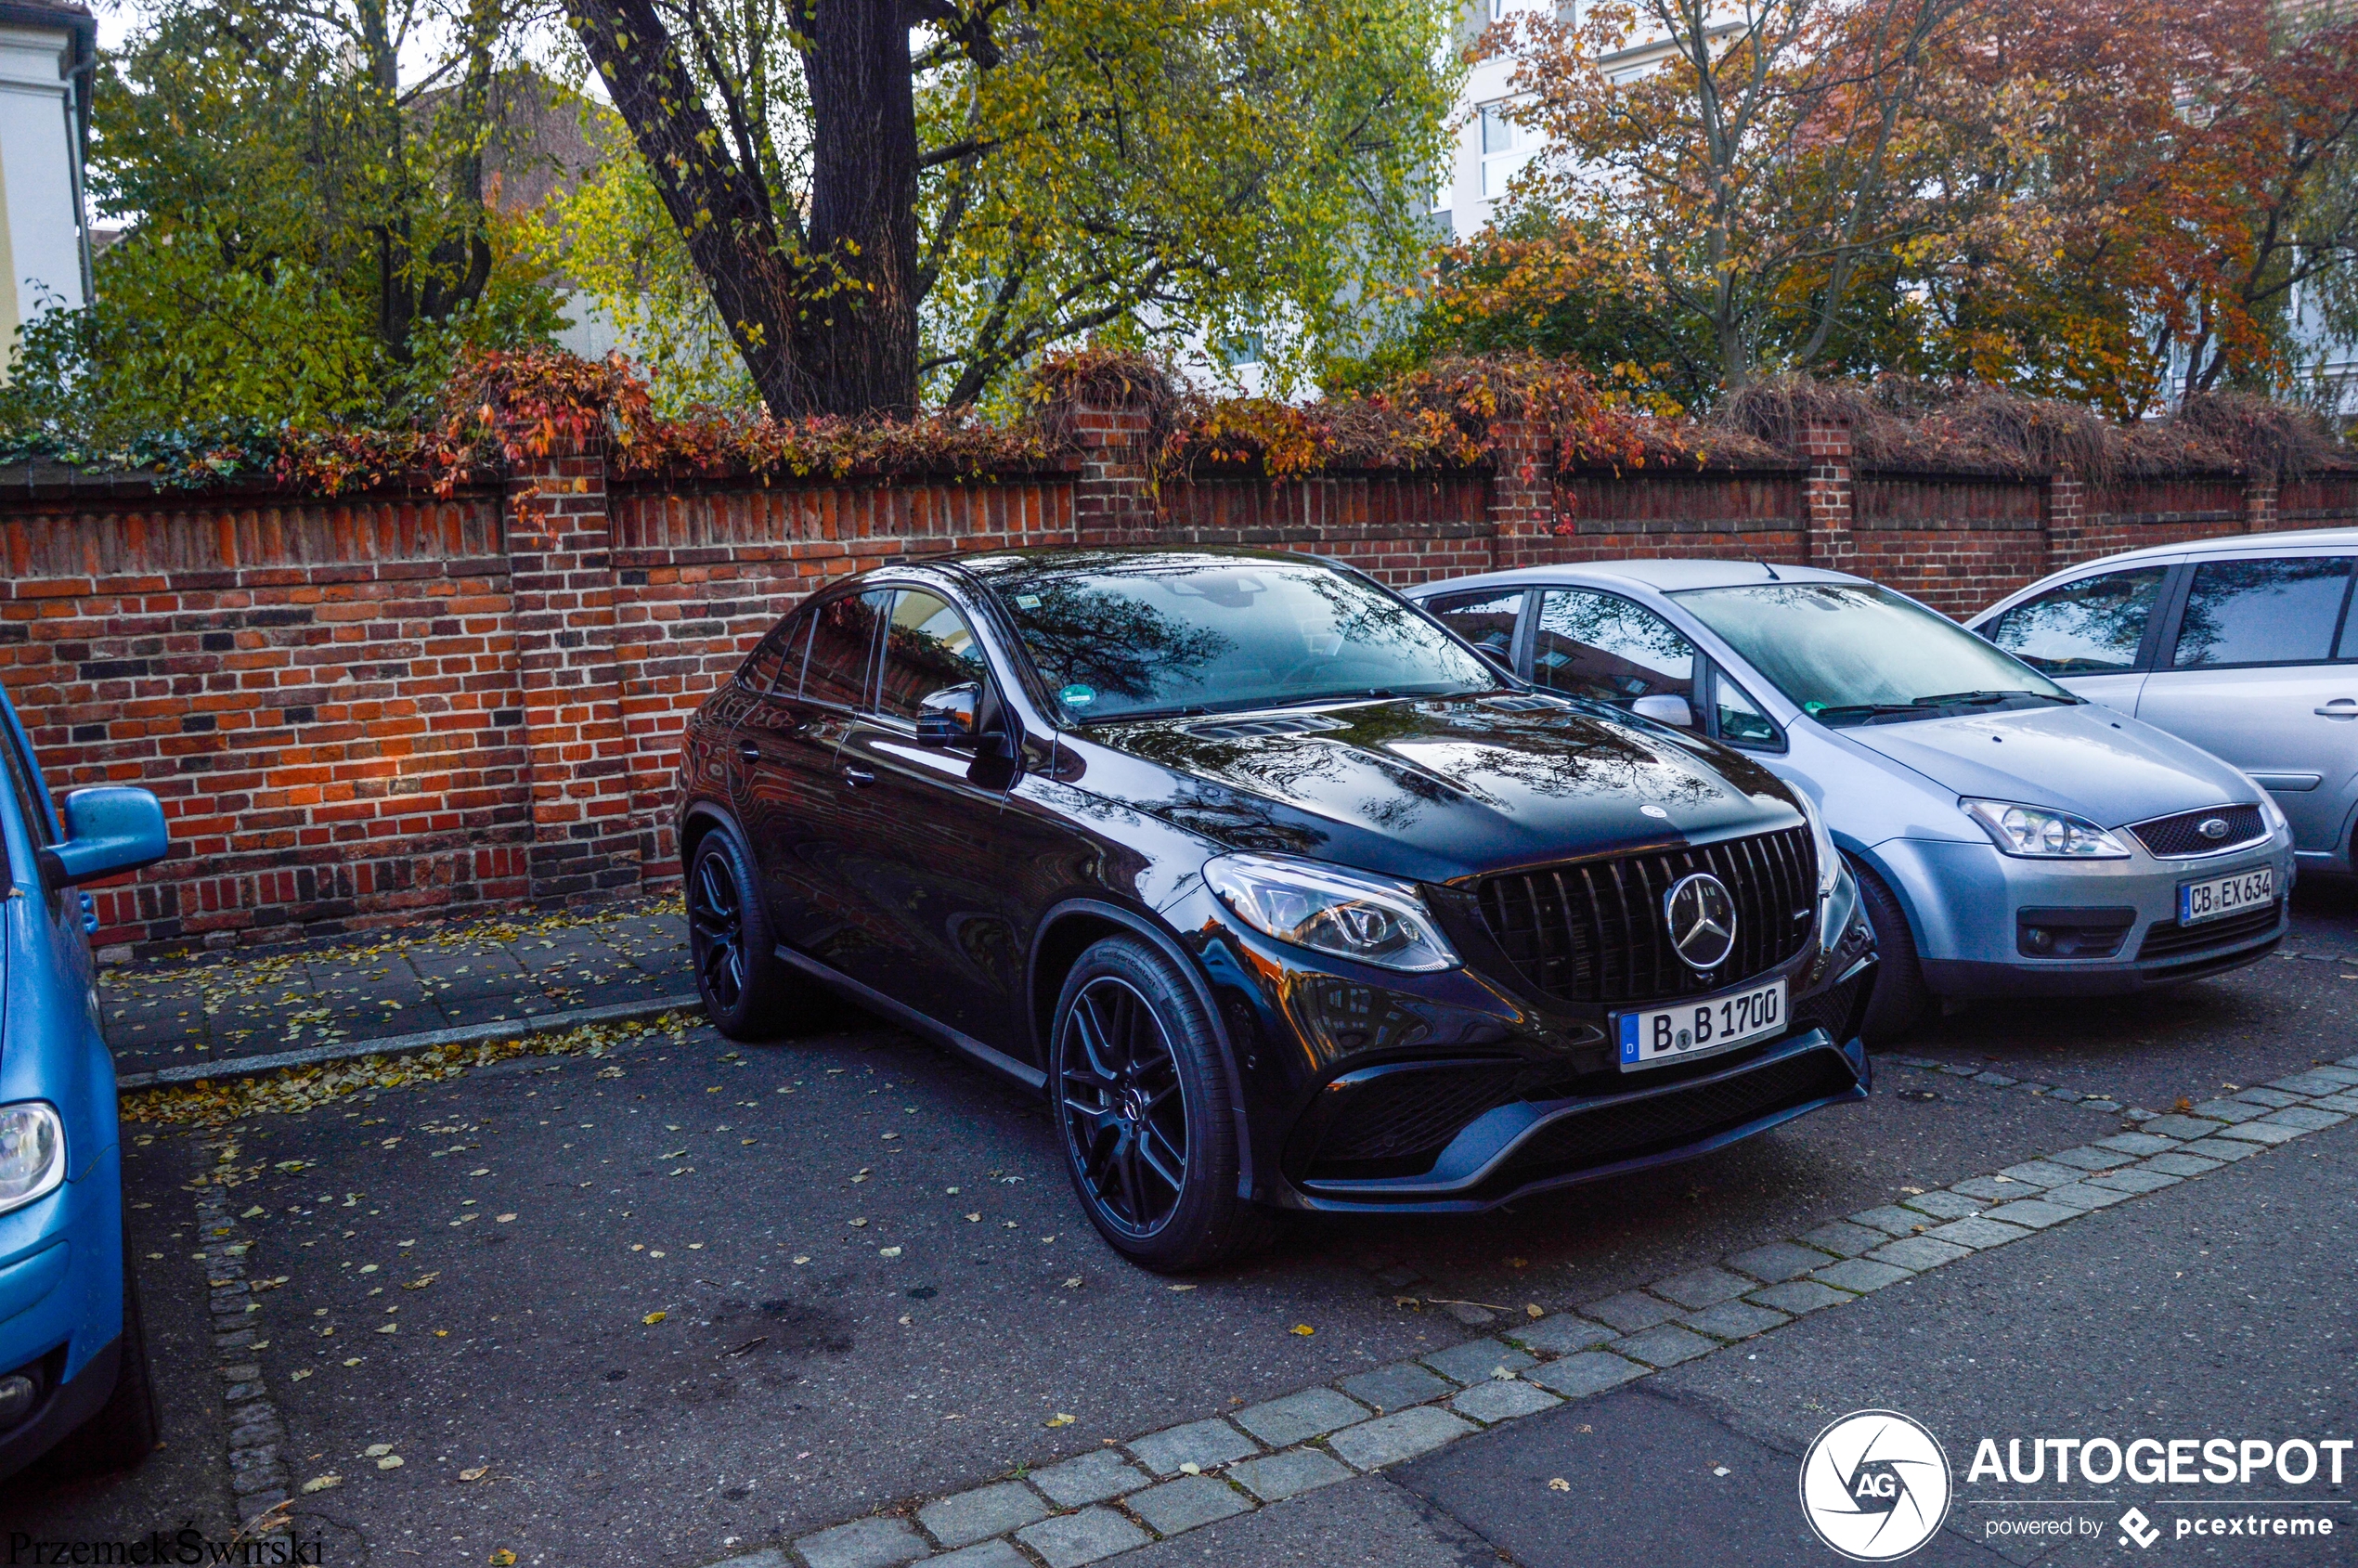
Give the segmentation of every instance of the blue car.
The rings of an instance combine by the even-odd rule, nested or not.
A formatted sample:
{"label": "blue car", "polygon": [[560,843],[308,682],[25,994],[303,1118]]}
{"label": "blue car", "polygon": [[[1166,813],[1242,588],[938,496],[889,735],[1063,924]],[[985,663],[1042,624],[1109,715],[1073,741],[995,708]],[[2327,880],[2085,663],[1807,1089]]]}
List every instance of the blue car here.
{"label": "blue car", "polygon": [[161,806],[147,790],[110,787],[77,790],[54,806],[14,711],[0,694],[0,823],[7,881],[0,940],[0,1478],[49,1453],[77,1470],[117,1470],[138,1462],[155,1446],[156,1424],[138,1308],[125,1253],[120,1140],[113,1065],[100,1030],[84,899],[75,886],[161,861],[169,848]]}

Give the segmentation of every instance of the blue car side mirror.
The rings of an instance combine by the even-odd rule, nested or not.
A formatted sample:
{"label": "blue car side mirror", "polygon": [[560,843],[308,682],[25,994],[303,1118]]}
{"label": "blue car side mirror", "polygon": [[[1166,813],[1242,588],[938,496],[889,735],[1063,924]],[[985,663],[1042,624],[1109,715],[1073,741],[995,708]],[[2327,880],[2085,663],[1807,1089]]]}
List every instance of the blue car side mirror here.
{"label": "blue car side mirror", "polygon": [[164,859],[171,849],[165,821],[158,799],[147,789],[105,785],[74,791],[66,796],[60,808],[67,836],[38,855],[44,884],[49,891],[143,867]]}

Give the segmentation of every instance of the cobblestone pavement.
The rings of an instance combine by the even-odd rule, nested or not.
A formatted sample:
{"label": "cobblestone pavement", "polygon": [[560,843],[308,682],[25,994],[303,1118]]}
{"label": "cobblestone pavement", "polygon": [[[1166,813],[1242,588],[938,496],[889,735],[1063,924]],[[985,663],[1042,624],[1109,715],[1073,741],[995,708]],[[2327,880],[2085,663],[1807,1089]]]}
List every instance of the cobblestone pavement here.
{"label": "cobblestone pavement", "polygon": [[[135,1150],[229,1172],[239,1266],[254,1291],[253,1364],[285,1423],[284,1471],[297,1520],[382,1559],[697,1564],[789,1544],[881,1509],[878,1543],[833,1561],[888,1562],[971,1537],[960,1564],[1068,1562],[1344,1476],[1575,1390],[1473,1363],[1536,1354],[1567,1385],[1587,1369],[1667,1361],[1972,1249],[1944,1207],[2007,1202],[1958,1186],[2012,1169],[2024,1194],[2067,1186],[2127,1198],[2196,1133],[2167,1121],[2182,1098],[2212,1133],[2267,1080],[2351,1054],[2358,991],[2321,982],[2309,960],[2282,959],[2179,992],[2180,1014],[2089,1009],[2073,1037],[2039,1009],[2043,1053],[2024,1053],[2003,1009],[1976,1009],[1884,1067],[1877,1095],[1672,1172],[1574,1190],[1476,1220],[1301,1222],[1267,1258],[1196,1282],[1169,1282],[1121,1265],[1088,1231],[1064,1182],[1049,1126],[1030,1099],[905,1036],[872,1026],[740,1049],[702,1028],[597,1060],[520,1058],[450,1082],[355,1097]],[[2349,903],[2307,898],[2293,945],[2358,947]],[[149,1263],[151,1293],[204,1294],[214,1263],[175,1255]],[[1548,1322],[1622,1343],[1554,1354],[1531,1337]],[[2068,1181],[2036,1162],[2075,1148],[2108,1186]],[[1794,1279],[1771,1284],[1773,1245],[1802,1249]],[[2170,1145],[2107,1147],[2144,1124]],[[1392,1421],[1340,1441],[1319,1431]]]}
{"label": "cobblestone pavement", "polygon": [[677,899],[636,901],[588,910],[423,923],[334,942],[106,969],[99,983],[104,1027],[121,1074],[344,1042],[366,1042],[455,1026],[525,1018],[566,1009],[693,995],[684,925]]}

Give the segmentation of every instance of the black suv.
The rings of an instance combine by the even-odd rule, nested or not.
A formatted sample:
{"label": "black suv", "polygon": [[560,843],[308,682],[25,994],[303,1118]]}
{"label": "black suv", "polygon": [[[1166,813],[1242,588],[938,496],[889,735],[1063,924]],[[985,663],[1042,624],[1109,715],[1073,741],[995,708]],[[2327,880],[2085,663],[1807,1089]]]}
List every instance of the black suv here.
{"label": "black suv", "polygon": [[1277,553],[1071,550],[1000,553],[884,567],[821,591],[783,620],[686,728],[679,824],[695,968],[712,1018],[733,1039],[773,1036],[823,986],[1050,1094],[1076,1192],[1108,1243],[1150,1268],[1198,1268],[1253,1240],[1275,1207],[1334,1211],[1458,1212],[1710,1150],[1868,1089],[1857,1020],[1873,952],[1852,881],[1805,799],[1742,753],[1601,705],[1534,692],[1406,600],[1347,566]]}

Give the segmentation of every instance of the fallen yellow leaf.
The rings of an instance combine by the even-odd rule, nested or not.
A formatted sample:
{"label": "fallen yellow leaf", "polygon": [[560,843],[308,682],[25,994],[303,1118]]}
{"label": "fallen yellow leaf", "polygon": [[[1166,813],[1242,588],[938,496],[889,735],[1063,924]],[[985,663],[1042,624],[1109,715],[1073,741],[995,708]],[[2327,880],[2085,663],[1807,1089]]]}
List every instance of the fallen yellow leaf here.
{"label": "fallen yellow leaf", "polygon": [[1569,1483],[1565,1478],[1552,1478],[1547,1484],[1549,1490],[1559,1492],[1569,1492],[1571,1488]]}
{"label": "fallen yellow leaf", "polygon": [[511,1549],[502,1548],[491,1553],[487,1561],[495,1568],[509,1568],[517,1562],[516,1554]]}
{"label": "fallen yellow leaf", "polygon": [[1053,1429],[1074,1423],[1076,1418],[1070,1414],[1059,1412],[1043,1424],[1046,1427]]}
{"label": "fallen yellow leaf", "polygon": [[342,1479],[340,1475],[331,1473],[315,1477],[304,1483],[299,1490],[305,1494],[314,1494],[339,1486]]}
{"label": "fallen yellow leaf", "polygon": [[487,1474],[490,1467],[486,1465],[461,1471],[459,1479],[462,1482],[473,1482],[481,1479]]}
{"label": "fallen yellow leaf", "polygon": [[642,1319],[642,1323],[649,1326],[658,1324],[666,1319],[668,1312],[658,1310],[645,1315]]}
{"label": "fallen yellow leaf", "polygon": [[1295,1336],[1307,1337],[1314,1335],[1315,1331],[1312,1326],[1305,1324],[1297,1324],[1289,1331]]}

